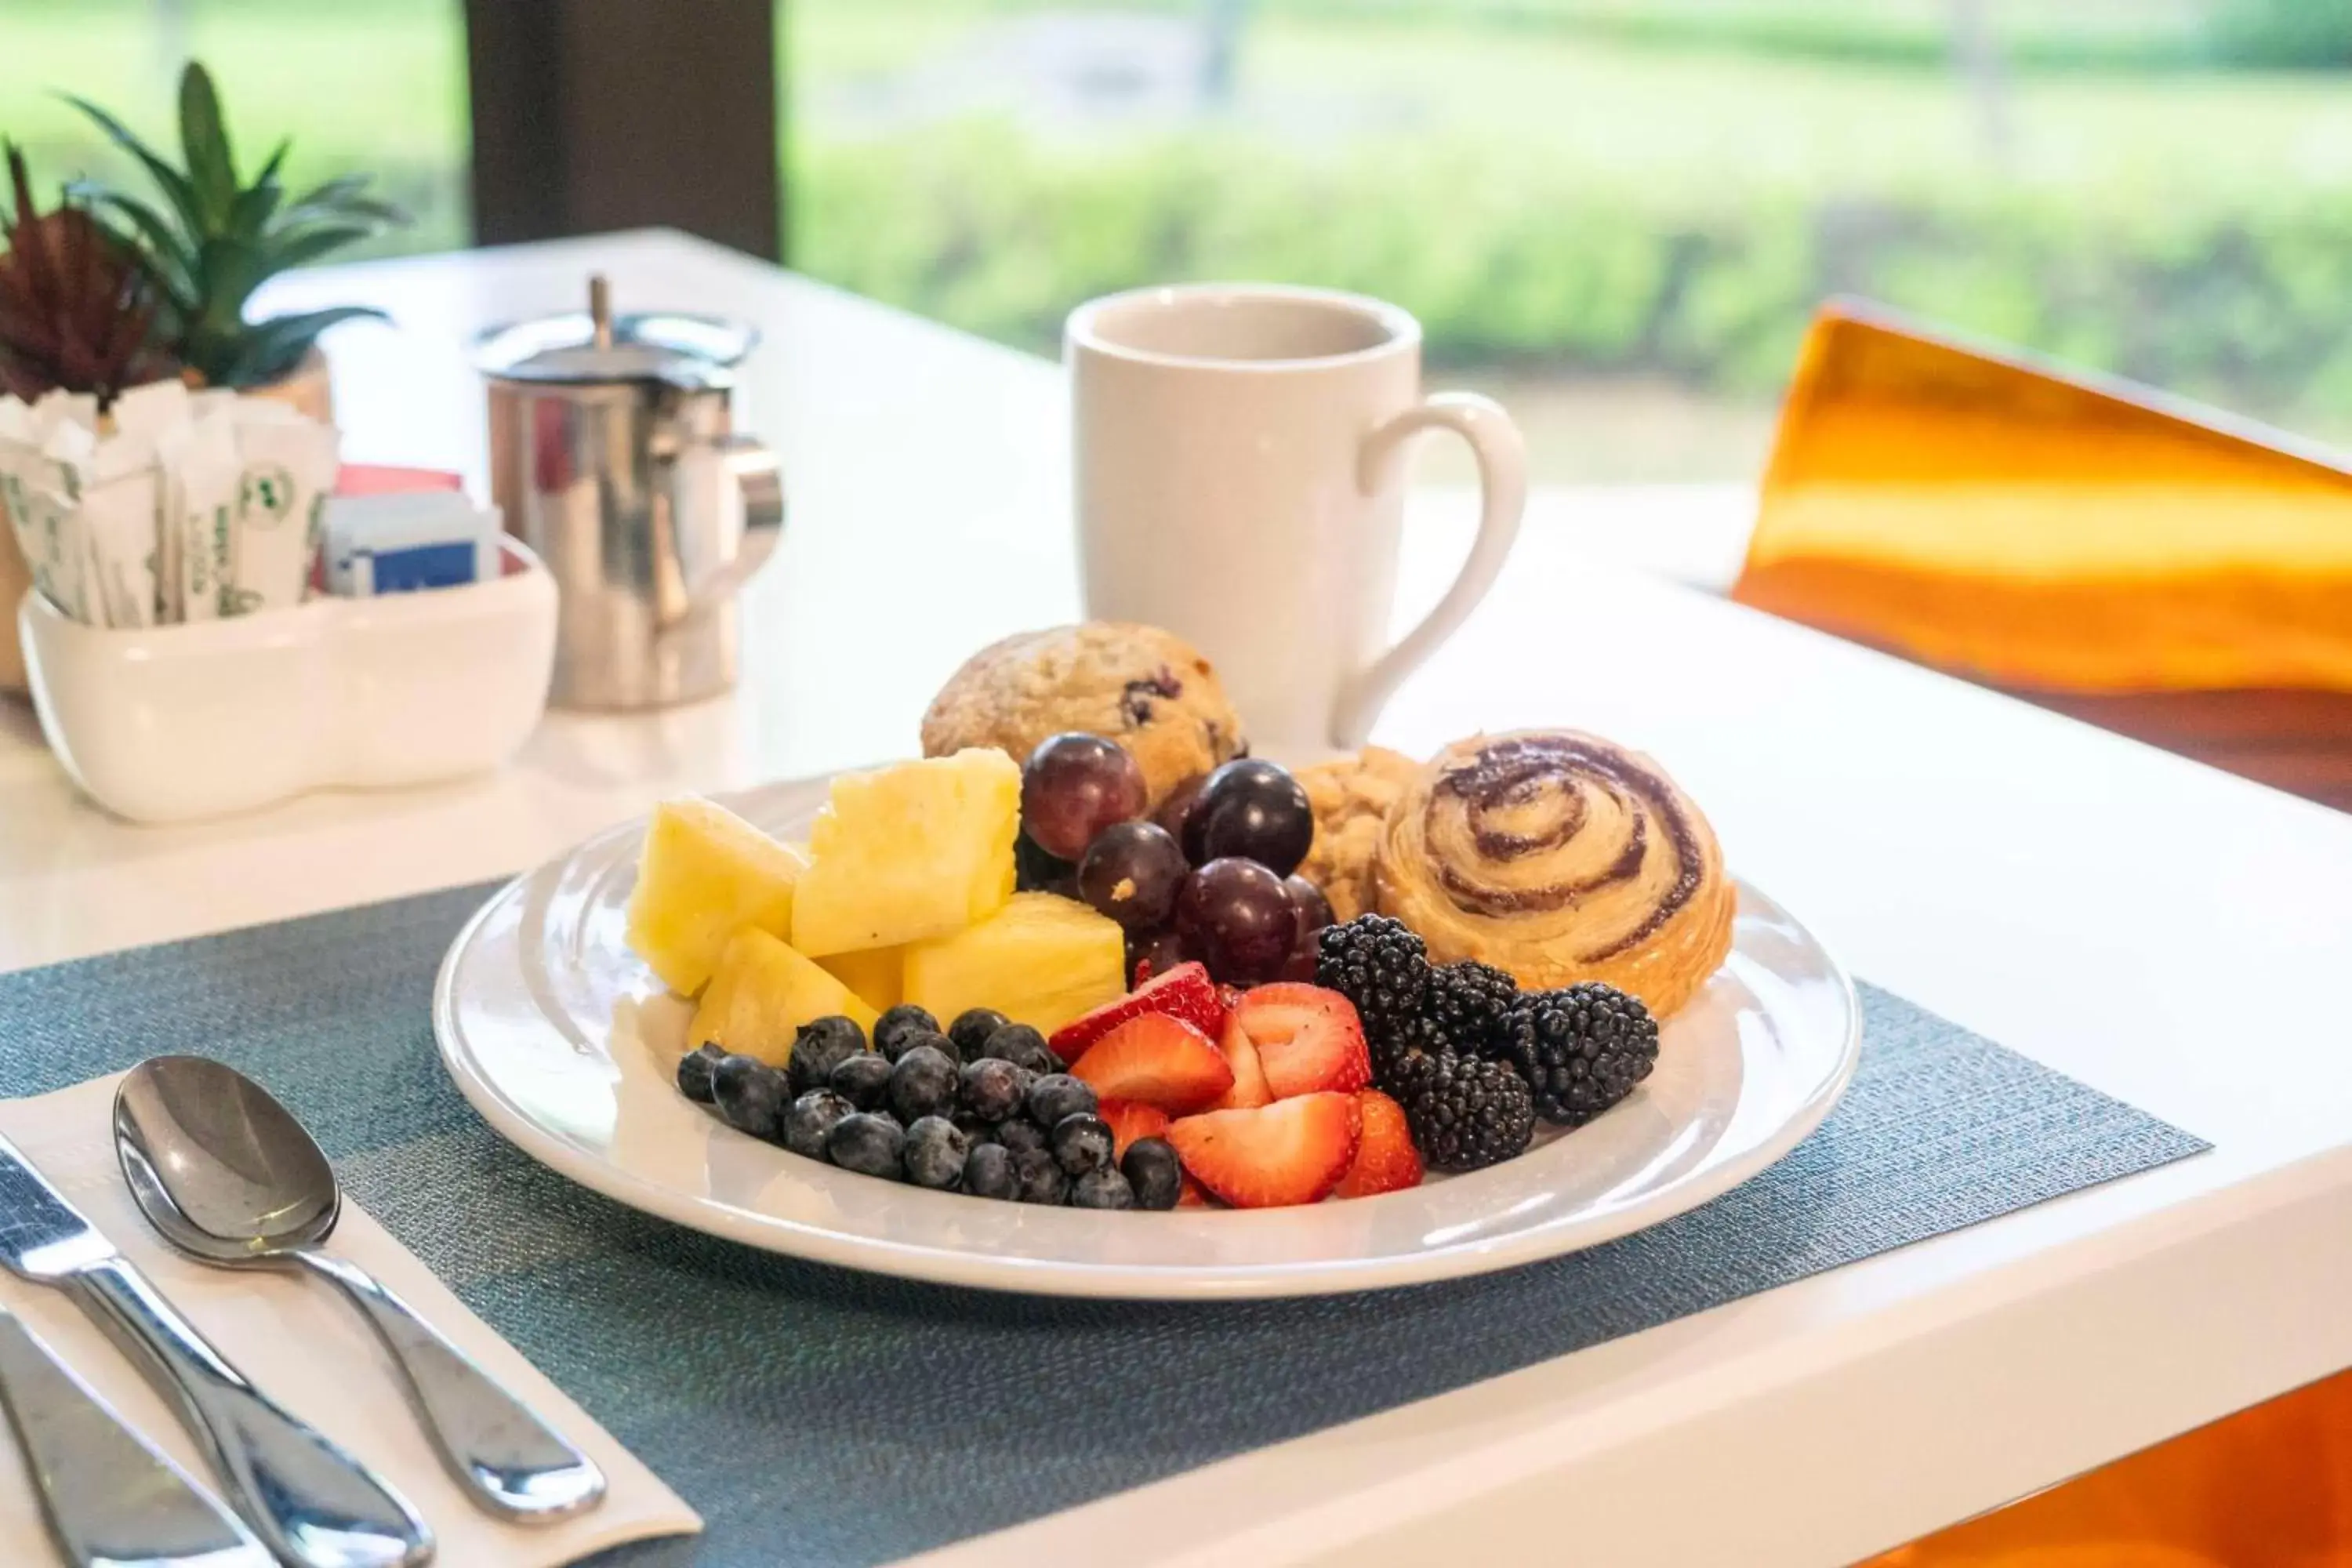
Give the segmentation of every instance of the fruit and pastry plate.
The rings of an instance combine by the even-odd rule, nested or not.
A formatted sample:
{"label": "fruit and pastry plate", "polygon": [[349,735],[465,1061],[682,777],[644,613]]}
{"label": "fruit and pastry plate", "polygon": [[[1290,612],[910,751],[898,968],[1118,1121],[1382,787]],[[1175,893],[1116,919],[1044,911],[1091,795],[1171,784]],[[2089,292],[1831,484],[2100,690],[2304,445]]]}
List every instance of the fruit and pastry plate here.
{"label": "fruit and pastry plate", "polygon": [[1620,1237],[1716,1197],[1786,1153],[1825,1116],[1853,1070],[1860,1034],[1852,984],[1810,934],[1769,898],[1729,875],[1707,818],[1655,761],[1605,739],[1565,728],[1473,735],[1420,759],[1377,748],[1292,769],[1254,754],[1205,658],[1157,628],[1096,623],[1011,637],[968,660],[922,718],[919,757],[717,799],[677,798],[498,892],[451,947],[436,990],[435,1030],[457,1085],[499,1131],[553,1169],[629,1205],[709,1233],[821,1261],[949,1283],[1053,1293],[1183,1300],[1302,1294],[1401,1285],[1505,1267]]}

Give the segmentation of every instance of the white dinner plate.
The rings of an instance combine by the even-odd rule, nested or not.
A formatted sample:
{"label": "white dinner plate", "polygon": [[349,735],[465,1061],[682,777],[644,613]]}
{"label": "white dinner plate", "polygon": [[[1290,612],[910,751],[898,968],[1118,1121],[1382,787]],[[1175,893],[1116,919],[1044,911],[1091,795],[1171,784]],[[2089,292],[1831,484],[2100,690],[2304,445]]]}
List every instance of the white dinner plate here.
{"label": "white dinner plate", "polygon": [[[1114,1213],[1034,1207],[925,1191],[839,1170],[737,1132],[678,1095],[671,1079],[688,1013],[624,946],[625,916],[643,824],[606,831],[499,891],[459,933],[438,973],[433,1018],[443,1059],[463,1094],[503,1136],[557,1172],[627,1205],[719,1237],[816,1261],[943,1283],[1062,1295],[1198,1300],[1301,1295],[1406,1285],[1492,1270],[1593,1246],[1696,1207],[1767,1167],[1818,1126],[1845,1088],[1859,1055],[1859,1012],[1850,980],[1811,934],[1769,898],[1742,883],[1731,958],[1696,999],[1664,1026],[1659,1067],[1628,1100],[1582,1130],[1545,1136],[1524,1156],[1478,1173],[1433,1179],[1412,1191],[1282,1210]],[[755,824],[800,837],[827,787],[821,779],[768,786],[729,800]]]}

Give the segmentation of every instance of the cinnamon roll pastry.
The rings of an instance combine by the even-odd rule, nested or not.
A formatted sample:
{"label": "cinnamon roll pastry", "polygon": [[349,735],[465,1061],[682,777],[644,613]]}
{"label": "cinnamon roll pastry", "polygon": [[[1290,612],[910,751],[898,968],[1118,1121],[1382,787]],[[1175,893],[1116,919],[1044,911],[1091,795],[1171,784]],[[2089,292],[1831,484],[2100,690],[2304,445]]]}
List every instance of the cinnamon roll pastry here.
{"label": "cinnamon roll pastry", "polygon": [[1720,965],[1729,950],[1736,896],[1711,827],[1696,807],[1650,758],[1594,736],[1569,731],[1527,731],[1456,742],[1428,764],[1387,818],[1371,871],[1377,908],[1419,932],[1435,963],[1475,959],[1506,969],[1529,989],[1598,980],[1633,994],[1660,1017],[1678,1009]]}

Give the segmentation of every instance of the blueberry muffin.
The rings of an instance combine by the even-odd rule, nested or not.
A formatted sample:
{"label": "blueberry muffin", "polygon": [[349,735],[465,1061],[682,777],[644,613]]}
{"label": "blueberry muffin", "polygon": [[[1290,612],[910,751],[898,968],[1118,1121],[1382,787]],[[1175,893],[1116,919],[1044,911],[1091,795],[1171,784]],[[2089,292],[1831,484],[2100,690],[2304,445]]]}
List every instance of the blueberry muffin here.
{"label": "blueberry muffin", "polygon": [[1300,872],[1323,889],[1338,921],[1346,921],[1371,910],[1375,904],[1370,868],[1390,814],[1416,777],[1422,765],[1410,756],[1371,745],[1356,753],[1302,769],[1297,776],[1307,791],[1317,824],[1312,845]]}
{"label": "blueberry muffin", "polygon": [[1012,636],[970,658],[936,696],[921,721],[921,744],[926,756],[945,756],[968,746],[998,747],[1021,763],[1045,739],[1066,731],[1096,734],[1117,741],[1134,756],[1144,775],[1150,802],[1155,805],[1180,784],[1247,752],[1241,726],[1210,663],[1192,647],[1165,630],[1136,624],[1093,622]]}

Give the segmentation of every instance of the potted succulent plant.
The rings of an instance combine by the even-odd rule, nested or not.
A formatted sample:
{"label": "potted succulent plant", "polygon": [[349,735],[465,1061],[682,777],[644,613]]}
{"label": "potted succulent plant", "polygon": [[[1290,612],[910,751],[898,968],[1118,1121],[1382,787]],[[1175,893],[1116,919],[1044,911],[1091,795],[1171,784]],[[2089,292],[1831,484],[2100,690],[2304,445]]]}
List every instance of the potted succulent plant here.
{"label": "potted succulent plant", "polygon": [[[192,61],[182,73],[179,99],[180,162],[174,165],[94,103],[68,99],[145,169],[160,199],[152,201],[89,181],[69,184],[53,211],[39,211],[22,154],[4,142],[13,210],[0,218],[0,390],[30,401],[54,389],[96,395],[102,408],[128,387],[169,376],[287,401],[323,422],[332,418],[319,334],[342,320],[382,313],[359,306],[248,320],[251,295],[268,279],[408,220],[400,209],[367,194],[365,174],[332,179],[290,199],[279,176],[289,145],[282,140],[249,183],[240,177],[209,72]],[[23,673],[8,620],[26,581],[10,528],[0,525],[0,689],[21,688]]]}
{"label": "potted succulent plant", "polygon": [[240,178],[212,79],[201,64],[191,61],[182,75],[179,97],[180,164],[173,164],[100,108],[78,97],[69,100],[145,169],[162,200],[155,203],[91,182],[72,188],[120,244],[138,253],[155,287],[160,340],[181,367],[206,384],[283,396],[324,420],[328,416],[324,364],[314,345],[320,334],[341,321],[382,313],[365,307],[342,307],[251,321],[245,312],[252,293],[269,278],[409,220],[400,208],[367,194],[364,174],[335,178],[290,199],[279,175],[290,144],[282,139],[248,184]]}

